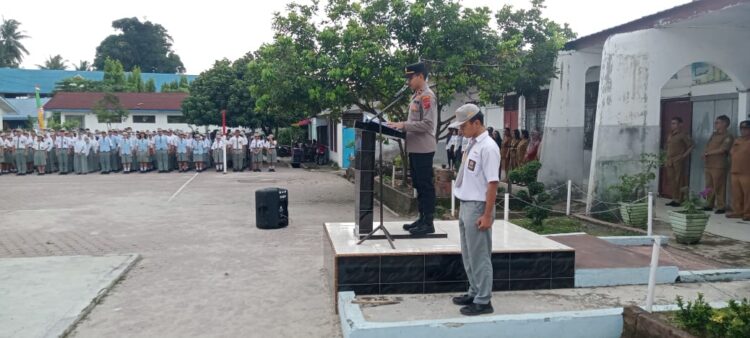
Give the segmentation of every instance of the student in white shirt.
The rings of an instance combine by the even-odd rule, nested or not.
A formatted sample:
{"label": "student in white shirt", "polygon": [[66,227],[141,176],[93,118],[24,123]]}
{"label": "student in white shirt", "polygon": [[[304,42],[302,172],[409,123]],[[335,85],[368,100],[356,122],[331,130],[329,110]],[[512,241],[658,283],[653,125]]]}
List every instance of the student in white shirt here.
{"label": "student in white shirt", "polygon": [[26,174],[27,170],[27,160],[26,162],[28,148],[27,144],[28,142],[26,137],[22,134],[20,130],[15,130],[15,136],[11,139],[12,143],[12,147],[15,159],[15,163],[16,175],[22,176]]}
{"label": "student in white shirt", "polygon": [[264,143],[260,135],[256,134],[254,140],[254,145],[252,146],[253,162],[253,172],[261,172],[261,170],[263,159],[263,154],[262,152],[264,147]]}
{"label": "student in white shirt", "polygon": [[49,146],[43,135],[39,134],[33,144],[34,158],[34,165],[37,170],[37,175],[45,175],[45,168],[47,164],[47,151]]}
{"label": "student in white shirt", "polygon": [[226,146],[226,141],[223,135],[217,133],[217,134],[211,147],[213,154],[213,158],[217,172],[224,170],[225,161],[224,156],[224,149]]}
{"label": "student in white shirt", "polygon": [[275,164],[277,161],[277,142],[274,138],[274,134],[270,134],[267,139],[266,143],[267,151],[267,158],[269,163],[269,167],[268,172],[275,172]]}
{"label": "student in white shirt", "polygon": [[492,227],[495,215],[495,202],[499,180],[500,152],[496,142],[490,137],[484,125],[484,115],[475,104],[467,104],[457,108],[455,121],[449,127],[460,129],[465,139],[469,139],[457,177],[453,192],[456,198],[460,200],[459,227],[462,258],[470,285],[467,294],[452,298],[454,304],[463,306],[460,310],[461,314],[470,316],[493,313],[491,302],[493,280],[492,255]]}

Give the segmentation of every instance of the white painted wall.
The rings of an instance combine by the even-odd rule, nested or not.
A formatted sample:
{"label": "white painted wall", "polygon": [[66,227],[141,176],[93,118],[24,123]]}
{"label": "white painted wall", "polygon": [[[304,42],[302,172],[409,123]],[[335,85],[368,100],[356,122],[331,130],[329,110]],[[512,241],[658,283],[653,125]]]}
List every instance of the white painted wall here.
{"label": "white painted wall", "polygon": [[738,29],[706,28],[698,29],[674,28],[651,29],[616,35],[608,38],[603,50],[595,133],[589,184],[589,199],[597,192],[601,192],[621,174],[637,170],[636,163],[641,153],[654,153],[659,151],[660,130],[659,126],[662,89],[672,76],[686,66],[696,62],[707,62],[719,67],[733,79],[736,89],[744,98],[745,106],[740,105],[739,110],[747,112],[746,92],[750,81],[750,64],[746,61],[750,52],[747,31]]}
{"label": "white painted wall", "polygon": [[[135,112],[131,111],[123,123],[115,123],[111,124],[111,127],[117,129],[123,129],[129,127],[137,131],[154,130],[159,128],[164,129],[177,129],[185,131],[191,130],[190,126],[185,123],[167,123],[167,115],[172,115],[181,116],[179,112],[172,113],[156,112]],[[72,112],[61,111],[61,122],[65,122],[69,116],[83,116],[84,120],[83,128],[87,128],[91,130],[107,130],[107,124],[98,122],[96,115],[92,113]],[[155,123],[133,123],[133,116],[138,115],[155,115]],[[199,130],[195,125],[192,129]]]}
{"label": "white painted wall", "polygon": [[552,80],[550,85],[542,144],[541,161],[550,165],[543,165],[539,177],[541,181],[547,184],[556,184],[571,179],[575,184],[584,185],[585,181],[584,135],[585,107],[585,83],[593,81],[592,75],[597,72],[589,72],[589,68],[600,66],[601,56],[595,53],[572,51],[563,51],[558,54],[556,65],[560,72],[557,77]]}

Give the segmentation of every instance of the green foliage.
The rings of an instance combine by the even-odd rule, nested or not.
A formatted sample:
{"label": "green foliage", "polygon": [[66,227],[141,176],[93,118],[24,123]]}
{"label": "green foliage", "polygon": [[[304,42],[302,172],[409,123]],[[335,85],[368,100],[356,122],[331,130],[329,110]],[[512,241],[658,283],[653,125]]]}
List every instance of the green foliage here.
{"label": "green foliage", "polygon": [[698,336],[704,337],[715,338],[723,337],[730,338],[741,338],[750,337],[750,304],[746,298],[739,302],[731,299],[728,303],[728,307],[723,309],[713,309],[704,299],[703,294],[699,293],[697,298],[694,302],[688,301],[687,305],[679,295],[677,298],[677,304],[680,309],[676,312],[675,319],[678,325]]}
{"label": "green foliage", "polygon": [[145,83],[144,88],[144,92],[151,93],[157,92],[156,91],[156,87],[155,80],[152,78],[151,78]]}
{"label": "green foliage", "polygon": [[609,190],[613,192],[616,199],[621,202],[630,203],[641,199],[646,196],[649,185],[656,177],[656,171],[663,161],[663,159],[660,155],[643,153],[639,161],[641,168],[640,172],[633,174],[627,174],[620,176],[620,183],[609,187]]}
{"label": "green foliage", "polygon": [[60,54],[54,56],[50,56],[42,65],[37,65],[38,69],[49,70],[66,70],[67,68],[66,61]]}
{"label": "green foliage", "polygon": [[109,130],[111,128],[111,123],[121,123],[124,118],[128,116],[129,112],[121,105],[118,97],[111,93],[105,93],[104,97],[101,100],[97,101],[92,110],[96,115],[98,120],[107,124]]}
{"label": "green foliage", "polygon": [[141,22],[136,18],[125,18],[113,21],[112,27],[120,33],[111,35],[104,39],[96,49],[96,55],[93,66],[100,70],[105,69],[107,58],[119,60],[126,69],[130,70],[137,66],[146,72],[163,73],[185,73],[185,68],[179,57],[172,49],[172,38],[164,27],[149,21]]}
{"label": "green foliage", "polygon": [[78,65],[74,66],[74,69],[77,71],[91,71],[93,68],[92,64],[89,61],[81,60]]}
{"label": "green foliage", "polygon": [[284,128],[279,129],[278,135],[275,136],[280,144],[291,145],[298,142],[301,142],[304,135],[304,131],[301,127],[295,126]]}
{"label": "green foliage", "polygon": [[117,92],[124,92],[128,91],[128,85],[126,81],[126,77],[122,63],[118,60],[107,58],[104,65],[103,86],[106,91]]}
{"label": "green foliage", "polygon": [[134,92],[145,92],[145,85],[142,78],[140,68],[136,66],[133,69],[132,73],[128,75],[128,79],[127,80],[130,90]]}
{"label": "green foliage", "polygon": [[[185,99],[182,104],[183,112],[188,123],[198,125],[222,125],[221,110],[227,110],[227,125],[231,127],[243,126],[248,127],[258,127],[261,123],[254,112],[255,102],[248,89],[250,85],[247,69],[247,64],[252,57],[247,55],[233,62],[227,59],[216,61],[211,68],[201,73],[198,78],[191,83],[189,88],[190,96]],[[270,130],[271,125],[266,125],[266,131]]]}
{"label": "green foliage", "polygon": [[531,161],[520,167],[513,170],[509,173],[509,180],[513,183],[521,185],[527,186],[534,182],[537,180],[538,172],[541,168],[541,163],[538,161]]}
{"label": "green foliage", "polygon": [[687,214],[705,214],[705,212],[701,209],[706,205],[705,201],[710,193],[710,189],[707,189],[699,193],[689,193],[687,197],[681,205],[683,209],[679,212]]}
{"label": "green foliage", "polygon": [[4,19],[3,17],[0,27],[0,67],[18,68],[23,60],[24,56],[29,54],[28,50],[26,49],[21,40],[29,38],[20,28],[21,23],[19,21],[12,19]]}
{"label": "green foliage", "polygon": [[70,78],[64,79],[56,83],[55,87],[54,92],[99,92],[104,91],[104,83],[100,81],[86,79],[78,75]]}

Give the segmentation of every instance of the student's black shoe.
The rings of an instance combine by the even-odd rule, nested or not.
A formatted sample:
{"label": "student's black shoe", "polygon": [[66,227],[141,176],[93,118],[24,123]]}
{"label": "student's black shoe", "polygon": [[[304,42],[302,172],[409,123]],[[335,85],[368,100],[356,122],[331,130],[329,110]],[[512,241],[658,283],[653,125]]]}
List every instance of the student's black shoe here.
{"label": "student's black shoe", "polygon": [[467,295],[469,294],[465,294],[460,296],[454,297],[452,299],[453,304],[463,306],[467,306],[473,304],[474,297]]}
{"label": "student's black shoe", "polygon": [[680,204],[674,201],[671,202],[666,204],[666,206],[673,207],[679,207],[680,205]]}
{"label": "student's black shoe", "polygon": [[271,172],[275,172],[275,169],[270,169],[267,171]]}
{"label": "student's black shoe", "polygon": [[478,304],[472,303],[472,304],[465,306],[460,309],[460,313],[467,316],[473,316],[485,314],[489,314],[495,312],[491,304],[492,303],[484,304]]}
{"label": "student's black shoe", "polygon": [[715,211],[715,214],[725,214],[725,210],[723,209],[719,209]]}
{"label": "student's black shoe", "polygon": [[412,236],[416,236],[416,237],[434,233],[435,231],[433,223],[430,221],[425,220],[416,227],[409,230],[409,231]]}

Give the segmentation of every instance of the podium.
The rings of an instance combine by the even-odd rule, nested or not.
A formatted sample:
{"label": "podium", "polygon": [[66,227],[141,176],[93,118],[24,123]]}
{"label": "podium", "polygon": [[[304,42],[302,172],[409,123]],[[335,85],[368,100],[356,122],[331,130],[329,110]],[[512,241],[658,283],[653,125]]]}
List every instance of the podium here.
{"label": "podium", "polygon": [[[381,127],[379,122],[367,121],[358,121],[353,124],[356,131],[354,163],[353,163],[355,179],[355,235],[360,238],[363,238],[373,230],[374,214],[374,196],[375,188],[374,179],[376,175],[376,147],[377,137]],[[393,138],[405,139],[405,132],[382,125],[382,131],[383,135]]]}

